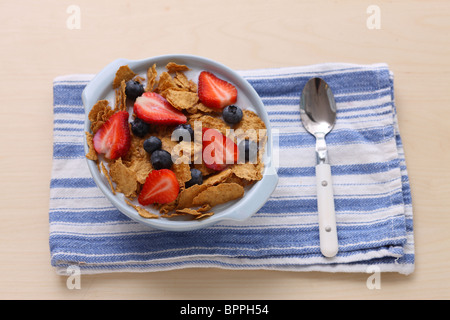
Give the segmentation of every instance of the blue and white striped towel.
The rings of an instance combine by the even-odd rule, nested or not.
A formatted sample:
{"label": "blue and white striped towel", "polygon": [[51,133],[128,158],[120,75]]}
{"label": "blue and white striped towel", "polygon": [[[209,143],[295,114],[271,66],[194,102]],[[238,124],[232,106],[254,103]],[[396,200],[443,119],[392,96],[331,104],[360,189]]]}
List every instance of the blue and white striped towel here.
{"label": "blue and white striped towel", "polygon": [[[279,184],[270,199],[254,216],[243,222],[224,222],[206,229],[179,233],[150,229],[132,221],[113,207],[96,186],[88,170],[83,147],[84,131],[84,112],[80,94],[93,75],[70,75],[54,79],[54,145],[49,210],[51,263],[59,274],[65,274],[69,266],[78,265],[82,273],[137,272],[157,271],[193,267],[213,267],[231,269],[260,269],[302,271],[347,272],[396,272],[409,275],[414,269],[414,247],[412,206],[409,182],[393,98],[393,76],[386,64],[362,65],[330,63],[310,66],[240,71],[260,95],[269,115],[272,127],[279,131]],[[337,120],[334,130],[326,137],[332,169],[340,251],[335,258],[325,258],[320,254],[315,182],[315,138],[304,131],[300,121],[299,110],[300,93],[307,80],[318,75],[329,83],[337,103]]]}

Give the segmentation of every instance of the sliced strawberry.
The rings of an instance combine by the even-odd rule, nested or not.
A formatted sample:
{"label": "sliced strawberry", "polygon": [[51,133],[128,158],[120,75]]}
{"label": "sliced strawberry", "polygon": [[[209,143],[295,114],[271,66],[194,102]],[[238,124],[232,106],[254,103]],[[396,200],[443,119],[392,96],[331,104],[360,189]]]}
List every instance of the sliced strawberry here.
{"label": "sliced strawberry", "polygon": [[142,205],[147,205],[156,203],[161,204],[169,203],[175,200],[177,197],[180,189],[178,181],[174,172],[168,169],[162,169],[160,170],[152,170],[147,177],[146,180],[138,197],[138,202]]}
{"label": "sliced strawberry", "polygon": [[203,160],[206,166],[211,169],[220,171],[226,168],[228,164],[237,163],[239,156],[239,152],[238,148],[234,142],[229,138],[223,135],[218,131],[214,129],[202,128],[202,150]]}
{"label": "sliced strawberry", "polygon": [[134,112],[138,118],[143,120],[148,123],[158,124],[171,125],[183,124],[187,122],[186,116],[180,111],[174,108],[165,98],[158,94],[153,92],[145,92],[144,94],[137,98],[134,104]]}
{"label": "sliced strawberry", "polygon": [[217,77],[212,73],[204,71],[200,73],[198,81],[198,95],[201,102],[208,107],[217,109],[221,109],[236,102],[237,98],[237,89],[230,83],[224,80]]}
{"label": "sliced strawberry", "polygon": [[94,147],[97,152],[104,154],[106,158],[113,160],[126,155],[131,145],[131,136],[128,122],[129,114],[125,111],[121,111],[112,115],[98,130],[95,134],[93,140]]}

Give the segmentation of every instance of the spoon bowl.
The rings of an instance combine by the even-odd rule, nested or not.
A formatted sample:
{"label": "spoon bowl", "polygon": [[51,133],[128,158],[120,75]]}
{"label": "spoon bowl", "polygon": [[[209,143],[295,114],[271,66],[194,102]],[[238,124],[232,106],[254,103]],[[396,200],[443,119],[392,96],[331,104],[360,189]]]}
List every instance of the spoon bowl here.
{"label": "spoon bowl", "polygon": [[307,131],[314,135],[317,133],[321,133],[326,134],[330,132],[334,126],[336,119],[336,106],[333,94],[329,86],[323,79],[317,78],[313,78],[306,83],[302,93],[300,107],[302,123]]}

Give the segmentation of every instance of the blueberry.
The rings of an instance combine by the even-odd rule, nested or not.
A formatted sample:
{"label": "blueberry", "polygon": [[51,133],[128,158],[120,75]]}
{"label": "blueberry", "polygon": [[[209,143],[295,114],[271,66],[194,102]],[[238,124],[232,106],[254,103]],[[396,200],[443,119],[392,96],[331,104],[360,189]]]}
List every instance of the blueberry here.
{"label": "blueberry", "polygon": [[257,146],[256,142],[247,139],[240,142],[238,147],[239,151],[239,162],[247,162],[256,163],[258,150],[258,146]]}
{"label": "blueberry", "polygon": [[131,129],[133,134],[138,137],[143,137],[148,133],[150,129],[150,125],[139,118],[135,118],[133,122],[131,124]]}
{"label": "blueberry", "polygon": [[185,187],[188,188],[196,184],[200,185],[203,183],[203,179],[201,171],[197,169],[193,168],[190,170],[191,174],[191,179],[185,183]]}
{"label": "blueberry", "polygon": [[144,141],[143,146],[144,149],[147,153],[152,154],[154,151],[159,150],[160,150],[162,146],[162,142],[161,141],[158,137],[152,136],[150,137]]}
{"label": "blueberry", "polygon": [[180,142],[184,140],[184,138],[189,139],[191,139],[188,141],[193,141],[194,139],[194,132],[190,124],[180,124],[182,125],[178,125],[174,130],[172,134],[172,139],[177,141]]}
{"label": "blueberry", "polygon": [[144,86],[140,83],[136,81],[132,80],[130,80],[126,82],[126,86],[125,91],[126,96],[132,100],[136,100],[137,97],[141,96],[144,92]]}
{"label": "blueberry", "polygon": [[230,124],[235,124],[239,123],[242,119],[243,115],[242,109],[234,105],[230,105],[230,106],[225,107],[222,112],[222,116],[225,122],[229,123]]}
{"label": "blueberry", "polygon": [[152,153],[151,157],[151,161],[152,165],[155,170],[165,169],[169,169],[171,168],[173,164],[172,160],[171,155],[170,153],[164,150],[157,150]]}

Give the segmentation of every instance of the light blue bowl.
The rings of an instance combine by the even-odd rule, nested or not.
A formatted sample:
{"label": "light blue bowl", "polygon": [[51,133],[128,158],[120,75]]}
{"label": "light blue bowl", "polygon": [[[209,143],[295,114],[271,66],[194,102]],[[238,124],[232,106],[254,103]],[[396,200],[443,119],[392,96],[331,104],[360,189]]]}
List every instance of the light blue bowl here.
{"label": "light blue bowl", "polygon": [[[123,195],[118,193],[114,196],[106,179],[99,171],[96,162],[87,159],[89,169],[96,184],[115,207],[128,217],[147,226],[163,230],[174,231],[188,231],[208,227],[222,221],[229,220],[243,221],[247,219],[261,208],[273,192],[278,182],[278,177],[274,166],[273,155],[272,134],[267,113],[260,98],[252,86],[235,71],[217,62],[202,57],[190,55],[163,55],[140,60],[133,60],[119,59],[112,62],[96,75],[86,87],[82,94],[82,99],[85,109],[85,130],[90,132],[90,122],[88,118],[88,113],[97,101],[113,96],[112,83],[119,66],[127,65],[136,73],[145,75],[147,68],[155,63],[159,67],[164,68],[168,61],[186,65],[194,70],[207,70],[232,83],[238,88],[238,96],[244,96],[251,105],[253,109],[266,124],[268,138],[265,152],[265,167],[263,178],[245,190],[245,194],[243,198],[213,208],[215,215],[199,220],[176,220],[163,218],[155,219],[146,219],[141,217],[136,210],[125,203]],[[85,153],[89,152],[86,139],[84,139]]]}

